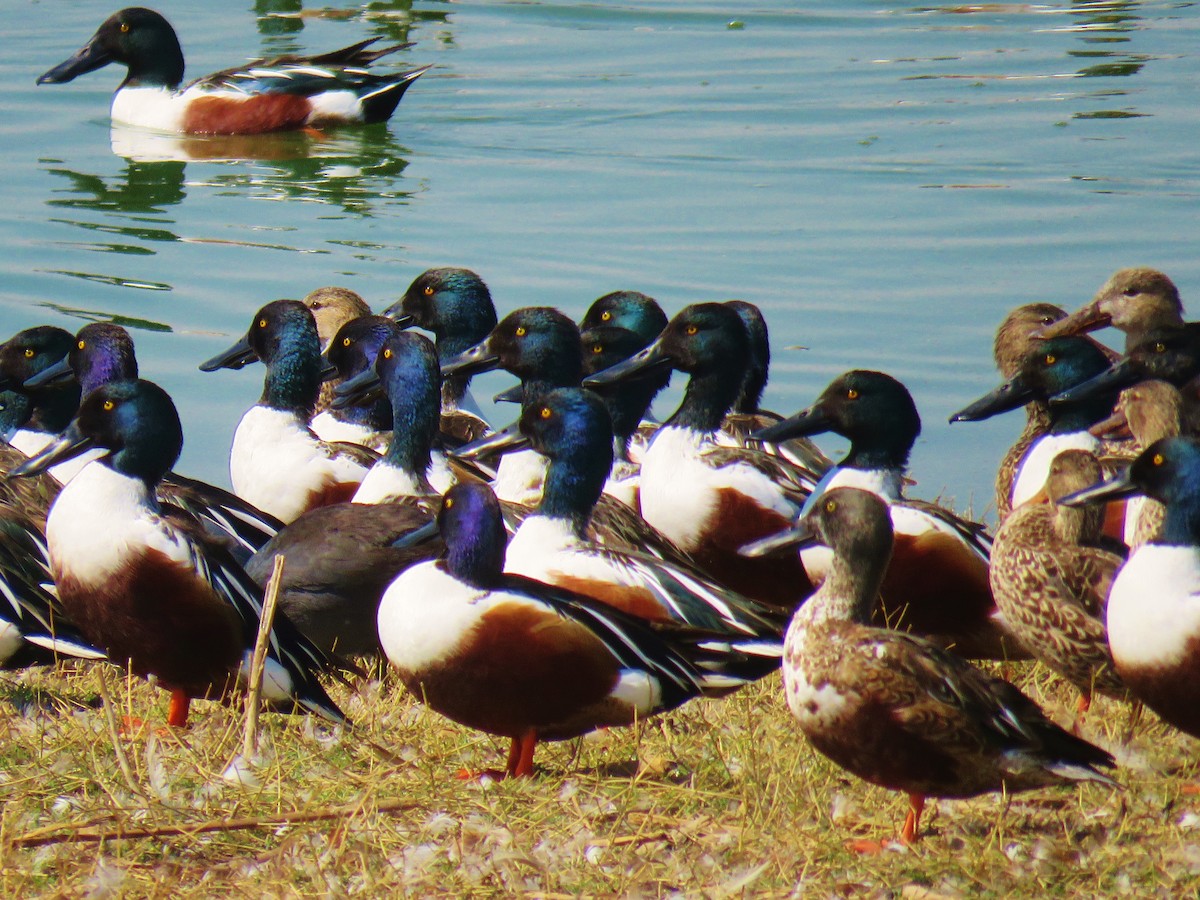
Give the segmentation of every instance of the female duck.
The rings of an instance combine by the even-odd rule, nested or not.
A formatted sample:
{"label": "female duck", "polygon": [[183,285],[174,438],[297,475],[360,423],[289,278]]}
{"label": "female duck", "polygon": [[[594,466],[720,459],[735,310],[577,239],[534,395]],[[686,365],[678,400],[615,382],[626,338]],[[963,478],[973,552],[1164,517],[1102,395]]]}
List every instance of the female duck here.
{"label": "female duck", "polygon": [[625,725],[676,707],[696,696],[718,696],[736,688],[743,680],[720,671],[718,664],[702,671],[702,640],[663,639],[639,621],[580,595],[503,572],[506,538],[498,501],[487,485],[464,481],[446,493],[437,521],[447,547],[441,559],[409,567],[386,591],[379,609],[379,635],[386,655],[409,690],[436,711],[464,725],[512,739],[505,776],[532,776],[536,742],[570,739],[601,727]]}
{"label": "female duck", "polygon": [[[871,491],[887,502],[895,535],[895,545],[883,583],[883,601],[876,611],[877,622],[925,636],[969,658],[1009,658],[1023,653],[992,598],[988,577],[988,555],[992,540],[981,524],[970,522],[937,505],[904,498],[903,487],[909,456],[922,425],[912,397],[903,384],[885,373],[853,369],[834,380],[811,407],[754,435],[773,442],[832,431],[852,441],[847,457],[829,471],[809,501],[810,508],[826,490],[847,485]],[[814,581],[821,581],[830,566],[829,550],[814,546],[802,552],[805,569]]]}
{"label": "female duck", "polygon": [[398,45],[372,50],[373,39],[318,56],[287,56],[255,61],[201,78],[182,88],[184,57],[174,29],[157,11],[141,8],[126,8],[110,16],[83,48],[38,78],[38,85],[63,83],[116,61],[127,66],[129,72],[112,99],[112,121],[160,131],[194,134],[245,134],[352,123],[386,122],[413,81],[426,71],[429,66],[389,75],[370,74],[365,67],[407,45]]}
{"label": "female duck", "polygon": [[790,609],[812,589],[797,555],[787,554],[748,562],[737,554],[740,545],[783,529],[794,519],[817,480],[815,475],[761,451],[719,446],[714,436],[739,393],[749,353],[747,332],[737,312],[721,303],[704,303],[687,307],[674,317],[655,342],[625,363],[584,380],[585,387],[623,380],[650,369],[671,366],[691,374],[680,408],[657,432],[642,462],[641,504],[644,517],[691,556],[709,576],[749,597]]}
{"label": "female duck", "polygon": [[1102,286],[1090,302],[1073,313],[1045,326],[1039,334],[1043,339],[1082,334],[1111,326],[1125,332],[1127,350],[1141,342],[1151,330],[1183,326],[1183,308],[1178,289],[1169,277],[1155,269],[1139,267],[1119,270]]}
{"label": "female duck", "polygon": [[311,312],[296,300],[277,300],[259,309],[247,334],[226,351],[200,365],[202,371],[210,372],[222,368],[238,369],[258,359],[268,367],[263,394],[258,403],[243,416],[235,432],[230,458],[231,481],[236,494],[286,523],[312,508],[351,499],[377,455],[365,449],[346,444],[331,445],[320,441],[308,426],[319,391],[323,369],[315,325]]}
{"label": "female duck", "polygon": [[783,667],[786,702],[815,749],[866,781],[909,794],[910,809],[899,837],[904,844],[919,839],[921,814],[927,797],[969,797],[992,791],[1016,792],[1080,779],[1113,784],[1099,769],[1113,766],[1111,755],[1055,726],[1031,700],[1010,684],[981,671],[919,637],[867,625],[890,555],[893,529],[887,504],[873,493],[852,488],[836,488],[826,492],[798,525],[800,539],[819,541],[834,550],[830,573],[815,594],[795,613],[786,633]]}
{"label": "female duck", "polygon": [[[89,641],[141,677],[153,676],[171,692],[170,725],[184,727],[192,699],[221,699],[228,695],[247,671],[261,608],[261,592],[224,550],[207,539],[197,524],[186,516],[159,506],[153,493],[158,482],[177,460],[182,446],[182,430],[173,402],[161,388],[145,380],[108,383],[87,396],[73,422],[51,445],[11,474],[34,474],[93,445],[107,452],[64,487],[46,521],[50,560],[61,603]],[[337,722],[343,719],[316,676],[327,664],[322,655],[281,616],[275,623],[268,668],[264,675],[264,696],[277,704],[298,705]]]}

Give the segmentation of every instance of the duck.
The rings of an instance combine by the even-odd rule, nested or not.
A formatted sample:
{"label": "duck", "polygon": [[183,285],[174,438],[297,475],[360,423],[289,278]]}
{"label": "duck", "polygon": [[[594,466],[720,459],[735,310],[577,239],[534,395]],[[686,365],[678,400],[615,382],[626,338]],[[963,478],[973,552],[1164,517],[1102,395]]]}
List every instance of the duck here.
{"label": "duck", "polygon": [[776,610],[751,601],[713,583],[694,567],[668,562],[646,554],[613,549],[591,542],[585,534],[594,506],[601,496],[613,460],[611,423],[605,402],[591,392],[572,387],[548,391],[523,408],[518,431],[507,433],[505,442],[493,444],[490,452],[508,452],[528,446],[548,459],[545,487],[536,510],[523,520],[508,544],[505,570],[583,594],[657,625],[681,625],[708,630],[718,635],[764,639],[764,674],[775,669],[784,620]]}
{"label": "duck", "polygon": [[1089,303],[1067,316],[1045,325],[1040,333],[1042,339],[1082,334],[1111,326],[1126,333],[1126,351],[1142,342],[1151,330],[1183,326],[1183,306],[1178,288],[1167,275],[1156,269],[1145,267],[1132,267],[1118,270],[1104,284]]}
{"label": "duck", "polygon": [[[895,538],[891,560],[883,580],[882,602],[875,610],[876,622],[920,634],[969,658],[1012,658],[1026,655],[996,604],[989,586],[990,536],[981,524],[964,519],[945,507],[904,497],[904,483],[909,458],[922,424],[911,393],[900,381],[885,373],[868,370],[851,370],[833,380],[810,407],[752,436],[771,441],[833,432],[852,441],[846,457],[828,472],[806,503],[808,507],[818,502],[825,491],[847,485],[874,492],[888,504]],[[827,547],[811,547],[803,552],[804,569],[815,582],[822,581],[832,561]]]}
{"label": "duck", "polygon": [[[287,560],[280,589],[280,606],[301,631],[326,653],[355,656],[380,656],[376,619],[380,599],[387,585],[410,564],[435,557],[442,547],[439,539],[395,546],[396,541],[434,521],[440,503],[439,491],[430,484],[432,446],[438,434],[440,411],[440,375],[436,351],[428,338],[416,332],[404,331],[387,318],[390,328],[374,363],[394,414],[395,430],[388,452],[373,466],[351,501],[310,509],[288,525],[247,564],[247,573],[263,586],[273,571],[275,557],[282,554]],[[342,385],[353,392],[356,382],[352,379]]]}
{"label": "duck", "polygon": [[[414,326],[433,334],[439,358],[443,364],[486,338],[498,322],[495,306],[486,283],[475,271],[459,267],[439,267],[425,270],[412,281],[402,297],[386,309],[383,314],[395,319],[401,327]],[[442,431],[462,445],[488,435],[492,430],[469,390],[471,375],[458,374],[443,378],[442,386]]]}
{"label": "duck", "polygon": [[[39,529],[44,528],[45,519],[53,500],[61,488],[61,483],[47,472],[34,478],[11,480],[0,478],[0,504],[7,505],[27,516]],[[27,455],[8,443],[5,438],[23,427],[32,415],[33,403],[29,395],[13,390],[0,390],[0,473],[6,473],[26,459]]]}
{"label": "duck", "polygon": [[352,444],[323,442],[312,432],[309,423],[318,393],[323,369],[313,314],[296,300],[277,300],[263,306],[255,315],[247,334],[225,351],[201,364],[201,371],[212,372],[222,368],[238,369],[258,359],[268,367],[261,399],[243,415],[235,432],[230,457],[230,476],[235,494],[287,524],[311,508],[351,499],[379,454]]}
{"label": "duck", "polygon": [[[318,408],[310,423],[311,430],[323,441],[353,443],[382,454],[386,450],[393,431],[392,408],[385,395],[371,401],[346,405],[333,405],[334,392],[330,391],[331,402],[323,410]],[[326,379],[322,384],[322,392],[330,384],[338,385],[354,378],[361,372],[374,366],[376,357],[387,338],[399,328],[393,320],[384,316],[365,315],[348,321],[341,326],[322,352],[322,356],[336,372],[336,377]]]}
{"label": "duck", "polygon": [[1128,691],[1115,670],[1104,623],[1109,590],[1117,571],[1125,561],[1124,546],[1102,543],[1103,510],[1062,506],[1057,501],[1102,480],[1102,468],[1096,457],[1087,450],[1071,449],[1058,454],[1051,463],[1046,489],[1049,503],[1032,503],[1019,507],[1001,524],[993,543],[989,581],[998,606],[1020,641],[1037,659],[1079,690],[1078,716],[1088,712],[1094,692],[1125,700]]}
{"label": "duck", "polygon": [[[323,286],[312,290],[300,300],[312,313],[315,321],[322,354],[326,353],[331,343],[343,325],[354,319],[372,314],[370,307],[360,294],[350,289],[338,286]],[[326,373],[315,409],[314,419],[321,413],[328,409],[333,399],[333,392],[341,378],[330,373]]]}
{"label": "duck", "polygon": [[786,633],[782,669],[786,701],[806,738],[816,750],[856,776],[881,787],[907,793],[910,807],[899,835],[900,843],[911,844],[920,838],[920,819],[927,797],[965,798],[989,792],[1013,793],[1072,781],[1090,781],[1113,787],[1116,783],[1101,770],[1114,767],[1112,755],[1052,723],[1035,703],[1009,683],[917,636],[868,624],[887,568],[893,537],[892,519],[887,503],[875,493],[849,486],[826,490],[794,528],[798,540],[820,542],[834,551],[830,572],[815,593],[794,613]]}
{"label": "duck", "polygon": [[[1060,337],[1040,341],[1033,345],[1023,359],[1017,373],[1000,386],[951,416],[950,423],[980,421],[1035,401],[1048,404],[1050,399],[1075,386],[1083,384],[1108,368],[1108,356],[1089,339],[1077,337]],[[1068,449],[1084,449],[1102,456],[1105,451],[1099,439],[1090,433],[1089,428],[1109,416],[1118,397],[1115,391],[1107,391],[1077,402],[1047,406],[1050,420],[1046,433],[1032,441],[1018,464],[1009,492],[1011,508],[1015,508],[1032,499],[1044,488],[1051,461],[1061,452]]]}
{"label": "duck", "polygon": [[1116,574],[1108,595],[1106,626],[1115,670],[1132,695],[1171,725],[1193,736],[1200,736],[1200,684],[1194,676],[1198,660],[1196,647],[1200,641],[1200,619],[1194,599],[1200,591],[1200,445],[1193,437],[1167,437],[1154,442],[1110,480],[1096,483],[1059,501],[1068,506],[1097,504],[1134,494],[1144,494],[1164,504],[1166,511],[1162,532],[1132,552]]}
{"label": "duck", "polygon": [[681,309],[653,343],[626,362],[584,379],[584,388],[620,382],[652,369],[670,367],[691,375],[679,408],[657,431],[642,461],[640,498],[642,515],[693,559],[709,577],[745,596],[789,610],[811,591],[811,584],[797,554],[779,554],[748,561],[737,553],[741,545],[786,528],[797,515],[820,476],[760,450],[721,446],[714,436],[739,393],[749,353],[749,338],[738,313],[722,303],[699,303]]}
{"label": "duck", "polygon": [[[86,395],[73,421],[50,445],[11,472],[10,478],[34,474],[93,445],[105,452],[64,486],[47,518],[46,537],[58,599],[86,639],[115,662],[141,677],[152,677],[171,694],[168,726],[185,728],[193,699],[226,699],[247,676],[262,607],[262,593],[221,544],[211,541],[193,518],[156,502],[155,486],[176,461],[183,445],[182,427],[171,396],[151,381],[111,381]],[[263,698],[286,709],[302,708],[337,723],[346,721],[319,681],[319,674],[331,667],[325,656],[297,633],[284,616],[276,616],[263,683]]]}
{"label": "duck", "polygon": [[[47,391],[66,390],[73,384],[85,395],[100,386],[112,381],[137,379],[139,373],[134,342],[128,331],[116,323],[96,322],[85,325],[76,333],[72,347],[64,356],[25,381],[22,388],[39,398]],[[268,514],[221,488],[172,472],[166,472],[156,490],[159,501],[181,508],[200,519],[211,534],[228,542],[230,550],[240,562],[244,562],[278,532],[283,523]]]}
{"label": "duck", "polygon": [[227,135],[383,122],[389,119],[408,87],[431,67],[427,66],[384,75],[370,73],[366,68],[379,59],[410,45],[401,44],[373,49],[374,38],[332,52],[310,56],[285,55],[270,59],[260,59],[212,74],[183,86],[184,56],[175,30],[161,14],[151,9],[132,7],[113,13],[80,50],[36,79],[38,84],[61,84],[114,62],[126,65],[128,72],[112,98],[111,117],[114,123],[172,133]]}
{"label": "duck", "polygon": [[446,546],[440,558],[408,567],[387,589],[379,606],[378,631],[385,654],[409,692],[434,711],[467,727],[511,739],[507,763],[499,777],[526,777],[534,774],[533,757],[538,742],[571,739],[599,728],[629,725],[702,696],[722,696],[746,683],[739,675],[721,671],[719,656],[705,660],[704,637],[662,636],[642,621],[582,595],[504,571],[506,535],[499,502],[487,484],[465,480],[444,494],[436,522]]}

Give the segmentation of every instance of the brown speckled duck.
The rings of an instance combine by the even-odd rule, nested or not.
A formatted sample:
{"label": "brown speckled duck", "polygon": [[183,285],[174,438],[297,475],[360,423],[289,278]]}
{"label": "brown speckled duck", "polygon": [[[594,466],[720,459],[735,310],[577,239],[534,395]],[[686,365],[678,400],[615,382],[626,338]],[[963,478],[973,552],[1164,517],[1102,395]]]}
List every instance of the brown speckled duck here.
{"label": "brown speckled duck", "polygon": [[908,844],[919,837],[919,821],[926,797],[968,797],[991,791],[1015,792],[1076,780],[1115,784],[1099,770],[1114,765],[1111,755],[1054,725],[1020,690],[919,638],[867,625],[891,551],[892,527],[886,504],[878,496],[851,487],[829,490],[797,526],[811,538],[832,547],[835,562],[822,586],[794,615],[786,635],[783,668],[787,703],[813,746],[841,766],[871,783],[908,793],[911,806],[899,838]]}
{"label": "brown speckled duck", "polygon": [[1125,557],[1097,546],[1103,525],[1102,508],[1079,509],[1056,505],[1056,500],[1103,480],[1100,463],[1089,451],[1076,449],[1062,452],[1052,462],[1046,488],[1051,504],[1027,504],[1014,511],[999,529],[993,544],[990,573],[993,595],[1011,628],[1033,655],[1080,690],[1079,715],[1087,711],[1093,691],[1123,699],[1127,689],[1115,671],[1104,622],[1108,590]]}
{"label": "brown speckled duck", "polygon": [[1113,274],[1090,302],[1070,315],[1047,326],[1040,335],[1044,338],[1082,334],[1110,326],[1126,333],[1126,350],[1136,345],[1153,329],[1183,325],[1183,310],[1178,289],[1168,276],[1155,269],[1138,267],[1122,269]]}

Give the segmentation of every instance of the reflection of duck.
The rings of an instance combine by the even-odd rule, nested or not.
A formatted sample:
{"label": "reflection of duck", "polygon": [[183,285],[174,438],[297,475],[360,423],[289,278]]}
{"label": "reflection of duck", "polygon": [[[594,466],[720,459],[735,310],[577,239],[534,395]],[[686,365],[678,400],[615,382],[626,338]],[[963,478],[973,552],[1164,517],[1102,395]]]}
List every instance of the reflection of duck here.
{"label": "reflection of duck", "polygon": [[128,66],[128,74],[112,98],[112,120],[161,131],[190,134],[247,134],[351,123],[386,122],[411,83],[430,67],[383,75],[368,73],[367,66],[405,45],[369,49],[375,38],[317,56],[286,55],[257,61],[209,75],[181,88],[185,61],[175,31],[161,14],[145,8],[128,8],[111,15],[82,49],[38,78],[38,84],[63,83],[116,61]]}
{"label": "reflection of duck", "polygon": [[[186,196],[184,185],[185,165],[177,161],[144,161],[129,159],[123,175],[111,180],[93,174],[78,172],[59,166],[46,169],[50,174],[64,177],[70,184],[69,190],[57,189],[45,205],[50,207],[74,209],[89,209],[101,212],[114,212],[152,214],[162,213],[165,208],[179,204]],[[135,233],[141,234],[147,231],[146,224],[141,222]],[[174,234],[165,231],[163,240],[178,240]]]}

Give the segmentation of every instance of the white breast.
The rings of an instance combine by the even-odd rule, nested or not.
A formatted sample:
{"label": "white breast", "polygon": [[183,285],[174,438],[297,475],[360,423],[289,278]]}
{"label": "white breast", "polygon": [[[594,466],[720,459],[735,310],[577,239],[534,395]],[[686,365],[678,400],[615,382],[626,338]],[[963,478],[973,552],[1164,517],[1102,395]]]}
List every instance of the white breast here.
{"label": "white breast", "polygon": [[196,92],[189,91],[182,94],[168,88],[143,86],[121,88],[114,95],[111,110],[111,117],[113,122],[166,132],[178,132],[182,130],[185,106]]}
{"label": "white breast", "polygon": [[534,505],[540,501],[548,459],[531,449],[527,449],[505,454],[501,460],[493,487],[498,498],[505,501],[528,505]]}
{"label": "white breast", "polygon": [[1118,667],[1172,667],[1183,660],[1193,642],[1200,637],[1200,550],[1190,547],[1147,544],[1135,551],[1118,573],[1110,592],[1107,614],[1107,625],[1111,650]]}
{"label": "white breast", "polygon": [[337,418],[327,410],[315,415],[310,424],[311,430],[322,440],[328,442],[344,442],[366,447],[381,453],[385,451],[390,437],[390,433],[382,432],[358,423],[346,422]]}
{"label": "white breast", "polygon": [[1014,508],[1028,501],[1042,489],[1048,476],[1051,463],[1058,454],[1070,449],[1083,449],[1096,454],[1100,446],[1100,441],[1085,430],[1057,435],[1046,435],[1039,439],[1026,451],[1019,464],[1012,488],[1011,499]]}

